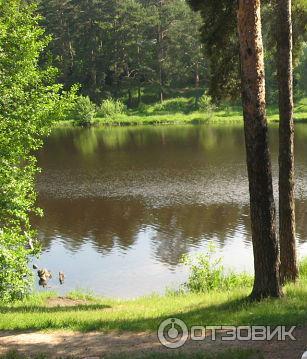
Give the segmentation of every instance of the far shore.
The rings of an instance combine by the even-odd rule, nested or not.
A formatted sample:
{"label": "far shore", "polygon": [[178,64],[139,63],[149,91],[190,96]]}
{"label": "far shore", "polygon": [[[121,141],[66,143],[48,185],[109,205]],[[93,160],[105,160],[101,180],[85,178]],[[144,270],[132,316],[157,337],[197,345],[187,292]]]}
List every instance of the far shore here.
{"label": "far shore", "polygon": [[[87,127],[121,126],[154,125],[188,125],[211,124],[222,124],[220,125],[234,124],[243,125],[243,115],[240,107],[236,106],[237,107],[226,107],[212,111],[208,113],[199,111],[187,112],[173,112],[143,113],[137,110],[130,110],[125,114],[120,114],[113,117],[96,117]],[[295,107],[294,118],[295,123],[307,123],[307,103],[306,99],[301,99]],[[278,123],[279,121],[278,105],[270,105],[267,110],[267,118],[269,123]],[[65,127],[78,126],[73,119],[71,120],[59,121],[54,124],[55,127]]]}

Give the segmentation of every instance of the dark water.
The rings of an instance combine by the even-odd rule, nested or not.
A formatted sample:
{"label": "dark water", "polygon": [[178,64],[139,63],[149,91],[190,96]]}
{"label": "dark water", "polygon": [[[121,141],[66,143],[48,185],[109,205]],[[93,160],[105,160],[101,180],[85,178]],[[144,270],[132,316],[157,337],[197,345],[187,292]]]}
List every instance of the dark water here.
{"label": "dark water", "polygon": [[[182,254],[207,250],[208,243],[215,243],[226,267],[252,272],[253,264],[248,206],[248,190],[246,174],[243,130],[241,126],[205,126],[135,127],[100,129],[63,129],[54,131],[37,157],[44,172],[38,177],[39,203],[45,212],[45,218],[35,221],[43,246],[44,252],[38,264],[49,269],[53,272],[64,271],[67,279],[65,285],[59,289],[56,279],[50,282],[51,287],[63,292],[78,288],[89,289],[106,296],[133,297],[154,292],[163,292],[166,287],[176,287],[186,279],[186,270],[179,263]],[[298,125],[296,129],[297,211],[297,236],[300,256],[307,255],[307,125]],[[274,126],[269,129],[274,169],[274,184],[276,189],[278,130]]]}

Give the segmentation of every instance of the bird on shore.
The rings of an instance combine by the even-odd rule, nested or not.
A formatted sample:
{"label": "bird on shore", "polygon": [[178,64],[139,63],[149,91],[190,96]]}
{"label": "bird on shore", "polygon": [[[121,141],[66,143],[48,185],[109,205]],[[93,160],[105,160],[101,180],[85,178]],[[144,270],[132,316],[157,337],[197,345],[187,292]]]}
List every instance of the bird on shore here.
{"label": "bird on shore", "polygon": [[59,272],[59,281],[61,285],[63,285],[65,280],[65,274],[63,272]]}

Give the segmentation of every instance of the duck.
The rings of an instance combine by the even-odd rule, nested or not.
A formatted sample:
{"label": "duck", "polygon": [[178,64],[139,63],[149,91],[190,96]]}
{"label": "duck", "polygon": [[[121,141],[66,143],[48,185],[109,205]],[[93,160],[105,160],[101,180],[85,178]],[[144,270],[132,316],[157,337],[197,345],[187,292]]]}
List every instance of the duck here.
{"label": "duck", "polygon": [[50,271],[46,269],[39,269],[37,272],[39,279],[39,285],[44,287],[45,288],[47,286],[48,282],[52,277],[52,275]]}
{"label": "duck", "polygon": [[64,283],[65,278],[65,274],[63,272],[59,272],[59,281],[62,286]]}

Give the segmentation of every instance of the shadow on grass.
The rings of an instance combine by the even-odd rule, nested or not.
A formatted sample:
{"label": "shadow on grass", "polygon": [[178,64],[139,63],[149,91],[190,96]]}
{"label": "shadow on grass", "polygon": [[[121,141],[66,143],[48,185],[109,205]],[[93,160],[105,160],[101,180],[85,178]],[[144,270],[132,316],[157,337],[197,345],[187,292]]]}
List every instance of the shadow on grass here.
{"label": "shadow on grass", "polygon": [[[187,353],[182,351],[170,353],[155,352],[147,353],[138,353],[134,352],[133,354],[129,353],[117,354],[109,354],[102,357],[110,359],[158,359],[162,358],[169,359],[262,359],[265,357],[257,350],[232,349],[218,353],[210,353],[202,351],[198,351],[193,353]],[[0,357],[0,359],[26,359],[29,357],[19,353],[15,350],[9,352],[5,355]],[[42,354],[38,354],[30,358],[37,359],[47,359],[49,356]],[[69,357],[72,359],[74,357]]]}
{"label": "shadow on grass", "polygon": [[[63,329],[67,328],[83,332],[96,331],[106,331],[155,332],[163,320],[173,317],[181,319],[190,327],[194,325],[208,326],[245,325],[267,325],[274,326],[283,325],[287,326],[298,325],[305,325],[307,321],[306,288],[298,288],[289,291],[288,295],[280,299],[270,299],[259,302],[251,302],[245,297],[231,300],[218,304],[208,304],[206,299],[198,301],[190,306],[184,305],[186,297],[182,296],[183,306],[178,306],[178,297],[175,310],[163,310],[163,304],[165,300],[173,301],[174,297],[170,296],[155,304],[150,304],[150,298],[148,299],[149,303],[131,304],[126,308],[123,304],[118,307],[115,303],[111,311],[102,311],[111,307],[103,304],[80,305],[75,307],[63,307],[25,306],[9,308],[4,306],[0,307],[0,313],[16,313],[17,322],[11,329]],[[144,305],[149,307],[155,305],[157,310],[151,311],[140,310]],[[23,323],[23,314],[33,313],[35,317],[26,317]],[[52,316],[56,313],[63,313],[63,316]],[[74,312],[79,312],[75,317]],[[18,322],[22,323],[19,328]],[[161,310],[157,307],[161,305]],[[2,328],[7,328],[4,324]],[[167,307],[170,307],[168,302]]]}
{"label": "shadow on grass", "polygon": [[[102,319],[97,319],[96,321],[82,322],[77,323],[80,331],[104,330],[104,329],[128,331],[148,331],[146,330],[156,331],[160,323],[167,318],[174,317],[181,319],[190,327],[194,325],[210,326],[233,325],[269,325],[273,326],[282,325],[304,325],[307,321],[307,304],[303,308],[299,306],[297,308],[292,304],[287,304],[287,299],[272,299],[265,301],[256,303],[252,303],[247,299],[240,299],[217,305],[213,305],[206,307],[199,306],[198,308],[180,312],[175,311],[166,315],[150,318],[124,319],[117,319],[110,321]],[[301,302],[305,301],[306,294],[302,294]]]}
{"label": "shadow on grass", "polygon": [[89,305],[83,304],[85,305],[65,306],[57,306],[49,307],[36,305],[32,306],[9,307],[4,306],[0,306],[0,313],[4,313],[2,314],[9,313],[55,313],[59,312],[84,311],[88,311],[101,310],[110,308],[112,307],[108,305],[98,304],[87,304]]}

